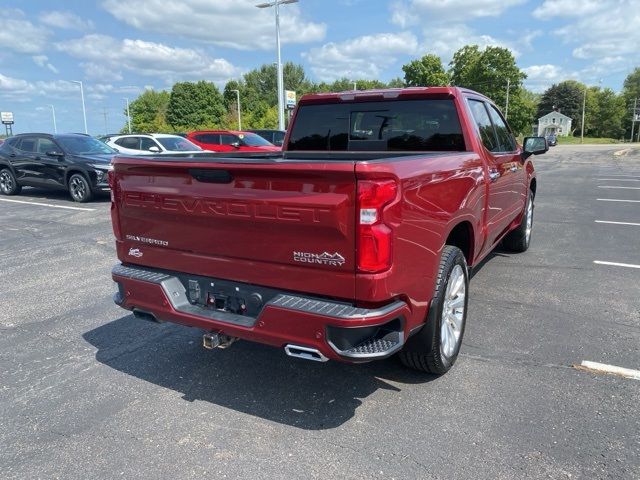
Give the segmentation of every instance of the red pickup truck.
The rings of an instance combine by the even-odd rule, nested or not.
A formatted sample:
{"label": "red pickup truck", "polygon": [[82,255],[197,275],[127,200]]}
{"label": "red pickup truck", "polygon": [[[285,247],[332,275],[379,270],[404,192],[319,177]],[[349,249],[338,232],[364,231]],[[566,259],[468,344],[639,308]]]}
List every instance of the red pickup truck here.
{"label": "red pickup truck", "polygon": [[224,347],[241,338],[283,348],[289,356],[319,361],[364,362],[397,354],[406,366],[437,374],[445,373],[454,363],[461,345],[467,315],[469,271],[499,243],[514,251],[525,251],[530,243],[536,182],[531,156],[549,150],[544,137],[528,137],[520,148],[499,110],[488,98],[467,89],[429,87],[308,95],[300,99],[281,152],[271,154],[215,155],[190,159],[115,157],[110,178],[112,193],[111,213],[119,263],[111,273],[118,287],[114,302],[143,319],[173,322],[205,330],[203,341],[206,348]]}

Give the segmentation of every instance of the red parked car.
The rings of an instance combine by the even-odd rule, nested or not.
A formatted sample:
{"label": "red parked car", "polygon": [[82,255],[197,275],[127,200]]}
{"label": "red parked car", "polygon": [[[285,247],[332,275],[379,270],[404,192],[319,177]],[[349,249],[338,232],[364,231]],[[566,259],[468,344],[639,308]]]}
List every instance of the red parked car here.
{"label": "red parked car", "polygon": [[281,147],[276,146],[266,140],[260,136],[251,132],[224,130],[211,130],[209,131],[197,131],[188,133],[187,138],[194,143],[204,149],[216,152],[267,152],[280,151]]}
{"label": "red parked car", "polygon": [[119,264],[111,271],[118,288],[115,303],[144,319],[171,322],[204,329],[205,348],[226,347],[239,338],[283,348],[289,356],[318,361],[366,362],[397,354],[408,367],[441,375],[452,367],[460,350],[467,317],[470,271],[500,243],[514,252],[525,252],[530,244],[537,181],[531,157],[549,150],[544,137],[526,137],[521,148],[499,110],[489,99],[471,90],[449,87],[429,87],[306,95],[300,101],[285,139],[282,157],[255,155],[159,162],[144,158],[116,157],[111,178],[113,197],[111,211]]}

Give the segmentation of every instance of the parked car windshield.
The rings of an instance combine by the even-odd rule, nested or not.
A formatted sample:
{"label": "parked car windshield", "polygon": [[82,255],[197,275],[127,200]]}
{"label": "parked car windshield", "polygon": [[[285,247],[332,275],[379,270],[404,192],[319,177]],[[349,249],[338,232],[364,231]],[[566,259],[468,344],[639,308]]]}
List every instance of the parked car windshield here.
{"label": "parked car windshield", "polygon": [[253,147],[268,146],[273,146],[273,144],[269,142],[260,136],[256,134],[252,133],[244,133],[240,135],[240,140],[242,145],[247,146]]}
{"label": "parked car windshield", "polygon": [[161,137],[155,139],[168,151],[187,151],[202,150],[201,148],[188,140],[184,138],[176,136],[177,137]]}
{"label": "parked car windshield", "polygon": [[466,150],[460,122],[454,102],[449,99],[424,99],[422,100],[382,101],[312,105],[303,105],[299,108],[288,143],[288,150],[295,151],[459,151]]}
{"label": "parked car windshield", "polygon": [[116,151],[104,143],[92,137],[78,136],[63,136],[54,138],[57,141],[67,153],[78,155],[103,154],[114,154]]}

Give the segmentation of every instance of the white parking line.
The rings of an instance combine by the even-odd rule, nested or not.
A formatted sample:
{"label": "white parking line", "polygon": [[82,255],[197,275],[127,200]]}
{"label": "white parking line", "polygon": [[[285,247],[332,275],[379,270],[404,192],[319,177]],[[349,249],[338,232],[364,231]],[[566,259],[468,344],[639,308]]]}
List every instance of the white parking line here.
{"label": "white parking line", "polygon": [[640,178],[632,178],[634,179],[626,178],[598,178],[595,180],[602,181],[608,181],[627,182],[640,182]]}
{"label": "white parking line", "polygon": [[89,208],[76,207],[68,206],[57,205],[44,203],[27,201],[16,200],[10,199],[0,198],[0,201],[15,203],[33,205],[54,208],[67,209],[71,210],[88,211],[95,211],[95,209]]}
{"label": "white parking line", "polygon": [[598,198],[597,201],[617,202],[639,203],[640,203],[640,200],[636,200],[620,199],[614,199],[602,198]]}
{"label": "white parking line", "polygon": [[612,365],[604,364],[596,362],[588,361],[582,361],[581,366],[573,366],[580,369],[588,370],[596,372],[616,375],[631,379],[640,380],[640,371]]}
{"label": "white parking line", "polygon": [[640,226],[640,223],[624,222],[615,221],[611,221],[595,220],[595,223],[606,224],[624,225],[633,226]]}
{"label": "white parking line", "polygon": [[598,188],[611,189],[623,189],[640,190],[640,187],[635,187],[617,186],[598,186]]}
{"label": "white parking line", "polygon": [[621,263],[604,261],[600,261],[596,260],[597,261],[593,261],[593,263],[601,265],[613,266],[630,268],[639,269],[640,269],[640,265]]}

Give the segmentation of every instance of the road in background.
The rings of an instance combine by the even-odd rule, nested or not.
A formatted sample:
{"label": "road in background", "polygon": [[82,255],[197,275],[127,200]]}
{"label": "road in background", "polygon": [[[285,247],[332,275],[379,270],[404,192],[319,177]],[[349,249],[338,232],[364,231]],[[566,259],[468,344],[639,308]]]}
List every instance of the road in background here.
{"label": "road in background", "polygon": [[[307,362],[286,357],[282,350],[240,341],[227,350],[210,352],[201,348],[201,331],[168,324],[157,325],[137,320],[113,304],[110,270],[115,260],[107,199],[86,205],[93,212],[0,201],[0,330],[0,476],[7,478],[209,478],[640,478],[640,381],[608,375],[599,375],[571,368],[585,360],[640,370],[640,269],[593,262],[640,265],[640,226],[596,222],[640,223],[640,189],[602,188],[640,185],[640,153],[614,156],[615,146],[559,146],[535,160],[539,173],[532,247],[524,255],[497,251],[473,274],[468,322],[462,353],[452,371],[439,379],[407,370],[394,359],[358,366]],[[76,207],[65,195],[25,188],[17,200]]]}

